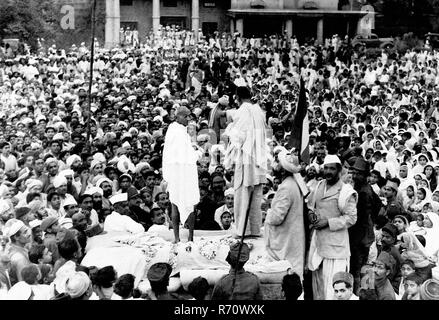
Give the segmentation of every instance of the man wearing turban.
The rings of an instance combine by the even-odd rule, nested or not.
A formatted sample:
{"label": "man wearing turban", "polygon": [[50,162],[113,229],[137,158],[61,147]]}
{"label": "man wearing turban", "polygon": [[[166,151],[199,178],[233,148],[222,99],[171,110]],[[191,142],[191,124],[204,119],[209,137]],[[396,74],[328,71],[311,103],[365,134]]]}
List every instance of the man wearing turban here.
{"label": "man wearing turban", "polygon": [[216,140],[217,141],[212,143],[219,143],[220,141],[221,130],[225,129],[227,120],[226,117],[226,111],[224,111],[224,108],[228,106],[229,102],[229,100],[228,96],[222,96],[218,101],[217,106],[213,107],[210,113],[209,124],[208,122],[209,129],[215,130]]}
{"label": "man wearing turban", "polygon": [[300,168],[298,157],[291,154],[284,150],[278,154],[279,163],[283,171],[283,180],[278,189],[272,201],[271,211],[269,211],[265,219],[264,236],[266,249],[269,256],[275,260],[285,260],[289,261],[292,267],[292,271],[299,275],[302,281],[305,261],[305,229],[303,215],[303,198],[309,193],[305,183],[299,173]]}

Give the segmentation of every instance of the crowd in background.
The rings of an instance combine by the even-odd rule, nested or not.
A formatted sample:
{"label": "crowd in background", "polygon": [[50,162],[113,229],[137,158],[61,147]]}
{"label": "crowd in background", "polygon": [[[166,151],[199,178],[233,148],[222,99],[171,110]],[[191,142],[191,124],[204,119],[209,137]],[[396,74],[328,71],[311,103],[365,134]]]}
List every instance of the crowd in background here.
{"label": "crowd in background", "polygon": [[[283,178],[279,171],[278,156],[288,143],[298,99],[300,77],[304,80],[307,91],[311,162],[303,165],[300,173],[311,192],[324,177],[324,159],[328,154],[337,155],[343,166],[342,181],[355,185],[352,168],[359,157],[366,161],[365,178],[375,194],[370,196],[374,204],[365,220],[353,226],[359,231],[350,233],[352,257],[360,247],[368,249],[364,261],[355,271],[362,278],[384,276],[391,284],[391,293],[386,286],[386,299],[438,299],[435,268],[439,258],[439,162],[438,158],[439,82],[439,53],[435,51],[409,51],[391,56],[384,51],[378,58],[368,59],[365,54],[353,51],[345,40],[335,36],[323,45],[299,44],[295,37],[277,36],[245,39],[238,34],[217,33],[208,39],[202,36],[197,42],[192,32],[164,28],[156,35],[152,34],[138,44],[107,50],[97,46],[94,59],[90,109],[88,105],[90,53],[84,44],[61,51],[54,46],[16,57],[7,47],[0,50],[0,225],[1,235],[0,258],[0,298],[51,299],[64,293],[74,298],[132,298],[134,290],[132,275],[116,275],[111,265],[98,271],[79,266],[89,238],[110,231],[144,232],[150,230],[169,229],[171,225],[170,205],[161,171],[161,157],[167,128],[175,119],[178,106],[186,106],[191,112],[188,130],[195,150],[199,153],[198,174],[201,201],[194,209],[196,230],[227,230],[233,227],[233,170],[226,170],[223,163],[227,141],[223,136],[238,106],[235,100],[236,83],[244,81],[252,93],[252,101],[264,111],[270,134],[267,140],[268,173],[262,200],[263,220],[270,212],[273,199]],[[358,295],[360,285],[345,274],[337,279]],[[160,279],[169,277],[167,266],[157,266],[157,273]],[[65,275],[70,271],[67,285]]]}

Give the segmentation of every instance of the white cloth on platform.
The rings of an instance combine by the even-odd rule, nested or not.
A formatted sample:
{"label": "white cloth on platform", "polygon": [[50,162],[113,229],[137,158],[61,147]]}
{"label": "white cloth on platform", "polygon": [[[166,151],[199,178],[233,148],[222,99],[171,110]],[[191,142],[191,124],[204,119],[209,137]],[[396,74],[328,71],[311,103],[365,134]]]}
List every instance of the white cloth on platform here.
{"label": "white cloth on platform", "polygon": [[106,217],[104,224],[104,231],[109,232],[113,231],[118,232],[129,232],[135,234],[140,233],[145,231],[143,226],[139,223],[136,222],[131,218],[113,211],[111,214]]}

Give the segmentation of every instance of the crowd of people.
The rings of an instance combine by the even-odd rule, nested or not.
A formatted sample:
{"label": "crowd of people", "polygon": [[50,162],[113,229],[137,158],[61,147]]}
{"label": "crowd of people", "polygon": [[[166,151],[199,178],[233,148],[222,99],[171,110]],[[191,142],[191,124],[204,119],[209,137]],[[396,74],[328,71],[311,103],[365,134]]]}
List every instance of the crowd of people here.
{"label": "crowd of people", "polygon": [[[276,260],[288,260],[292,267],[283,279],[282,288],[286,299],[347,300],[438,300],[439,276],[436,267],[439,260],[439,127],[439,53],[431,50],[397,53],[390,56],[384,51],[376,59],[352,50],[347,42],[334,36],[321,46],[313,43],[299,44],[295,37],[277,36],[245,39],[238,34],[217,33],[208,39],[203,36],[197,42],[191,32],[164,28],[134,46],[127,45],[109,50],[97,46],[90,80],[90,51],[82,44],[63,51],[53,46],[20,56],[2,50],[0,56],[0,299],[182,299],[167,291],[172,266],[165,263],[154,264],[147,272],[152,289],[145,293],[134,286],[134,275],[118,275],[114,267],[88,268],[81,265],[89,239],[110,232],[140,233],[191,227],[196,230],[233,230],[237,237],[244,231],[247,207],[251,208],[248,229],[249,236],[264,238],[267,254]],[[168,130],[175,122],[187,128],[187,135],[196,157],[197,204],[178,221],[176,205],[170,199],[162,161]],[[210,296],[206,279],[196,278],[188,291],[194,299],[263,299],[258,278],[243,269],[251,250],[245,244],[242,249],[232,245],[227,259],[232,271],[215,285]],[[289,145],[300,89],[300,78],[304,81],[308,106],[310,162],[306,163]],[[177,189],[173,181],[173,190],[184,190],[186,181]],[[87,91],[91,80],[91,96]]]}

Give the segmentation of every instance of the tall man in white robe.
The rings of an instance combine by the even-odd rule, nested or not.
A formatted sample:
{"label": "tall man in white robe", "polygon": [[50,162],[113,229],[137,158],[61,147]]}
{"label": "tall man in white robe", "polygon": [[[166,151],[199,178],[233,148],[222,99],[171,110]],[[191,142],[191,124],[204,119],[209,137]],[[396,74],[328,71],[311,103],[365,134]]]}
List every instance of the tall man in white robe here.
{"label": "tall man in white robe", "polygon": [[308,268],[312,273],[313,300],[331,300],[333,296],[332,280],[334,275],[338,272],[349,272],[350,262],[350,248],[348,228],[355,224],[357,219],[357,193],[350,184],[344,183],[340,178],[342,167],[340,159],[335,155],[326,155],[324,162],[324,178],[310,195],[308,199],[309,214],[313,229],[308,259]]}
{"label": "tall man in white robe", "polygon": [[228,129],[229,143],[226,151],[225,162],[225,168],[228,170],[234,170],[234,188],[235,192],[234,205],[234,211],[237,235],[240,236],[243,234],[247,209],[250,208],[250,212],[247,226],[244,236],[260,236],[260,230],[262,222],[261,204],[262,198],[262,188],[264,183],[266,183],[267,163],[266,126],[264,114],[259,106],[251,103],[251,94],[249,89],[245,86],[238,86],[236,93],[237,99],[240,106],[236,113],[233,121]]}
{"label": "tall man in white robe", "polygon": [[176,243],[180,241],[179,232],[180,222],[184,223],[188,220],[189,228],[189,241],[193,241],[193,231],[195,219],[192,214],[190,220],[187,219],[194,210],[194,206],[200,201],[197,166],[196,163],[199,157],[192,146],[190,137],[187,131],[187,125],[190,118],[190,110],[184,106],[180,106],[176,112],[176,121],[170,124],[166,133],[163,154],[163,178],[167,184],[167,190],[169,193],[169,199],[172,205],[172,222],[175,240]]}

